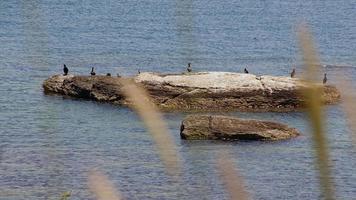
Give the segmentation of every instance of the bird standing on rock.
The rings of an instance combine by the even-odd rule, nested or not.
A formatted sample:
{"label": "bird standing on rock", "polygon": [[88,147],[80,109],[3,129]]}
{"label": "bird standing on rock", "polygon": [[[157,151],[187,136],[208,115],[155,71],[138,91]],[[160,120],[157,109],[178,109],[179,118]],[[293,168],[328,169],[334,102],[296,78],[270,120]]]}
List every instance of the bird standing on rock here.
{"label": "bird standing on rock", "polygon": [[291,78],[294,78],[296,72],[294,68],[293,69],[291,73]]}
{"label": "bird standing on rock", "polygon": [[111,73],[107,73],[106,76],[111,76]]}
{"label": "bird standing on rock", "polygon": [[90,74],[93,76],[97,74],[94,72],[94,68],[93,66]]}
{"label": "bird standing on rock", "polygon": [[249,73],[247,69],[245,67],[244,69],[244,73],[248,73],[247,74]]}
{"label": "bird standing on rock", "polygon": [[66,76],[68,74],[69,70],[64,63],[63,70],[64,74],[62,75]]}
{"label": "bird standing on rock", "polygon": [[191,63],[188,63],[187,71],[190,72],[192,72]]}
{"label": "bird standing on rock", "polygon": [[323,84],[326,84],[327,80],[327,74],[325,72],[324,75]]}

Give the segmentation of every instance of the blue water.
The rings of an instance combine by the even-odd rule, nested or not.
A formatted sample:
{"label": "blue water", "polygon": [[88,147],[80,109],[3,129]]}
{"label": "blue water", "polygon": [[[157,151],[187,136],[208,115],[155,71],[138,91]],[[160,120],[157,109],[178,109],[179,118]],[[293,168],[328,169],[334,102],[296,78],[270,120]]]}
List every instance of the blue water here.
{"label": "blue water", "polygon": [[[295,65],[299,73],[301,64],[295,30],[298,23],[302,21],[308,22],[315,38],[322,63],[329,66],[324,69],[329,75],[330,83],[334,80],[335,73],[346,72],[349,79],[356,79],[356,9],[356,2],[352,0],[299,0],[255,0],[228,1],[224,0],[177,0],[115,1],[83,0],[39,1],[1,0],[0,8],[0,199],[59,199],[61,192],[72,191],[71,199],[94,199],[87,186],[87,177],[90,169],[96,168],[108,175],[126,199],[227,199],[215,167],[215,157],[222,149],[230,148],[252,199],[321,199],[318,182],[313,162],[314,157],[307,117],[304,113],[228,113],[233,116],[281,121],[302,131],[302,136],[284,142],[242,142],[182,141],[179,136],[179,126],[186,113],[168,113],[164,115],[176,143],[183,162],[183,184],[179,184],[167,176],[153,145],[152,140],[137,116],[130,109],[88,101],[68,99],[57,96],[45,96],[40,83],[49,76],[61,72],[63,63],[67,64],[71,73],[88,74],[92,65],[100,75],[106,73],[131,75],[138,71],[180,72],[185,69],[186,63],[191,62],[195,71],[241,71],[246,65],[251,73],[260,74],[287,75]],[[355,149],[351,144],[343,113],[339,106],[327,106],[326,110],[328,135],[336,193],[338,199],[354,199],[356,195],[356,167]]]}

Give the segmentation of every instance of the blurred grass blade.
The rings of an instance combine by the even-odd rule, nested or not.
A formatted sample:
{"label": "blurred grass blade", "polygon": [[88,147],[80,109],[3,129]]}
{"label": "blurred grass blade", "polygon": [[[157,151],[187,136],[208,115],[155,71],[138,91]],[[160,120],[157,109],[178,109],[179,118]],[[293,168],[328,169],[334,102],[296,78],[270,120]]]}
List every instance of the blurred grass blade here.
{"label": "blurred grass blade", "polygon": [[218,154],[217,163],[217,168],[226,191],[229,195],[231,200],[247,200],[249,195],[247,195],[249,194],[245,191],[243,182],[233,162],[233,158],[225,151],[222,151],[222,152]]}
{"label": "blurred grass blade", "polygon": [[321,94],[322,86],[319,84],[317,84],[317,77],[320,77],[320,63],[318,59],[316,51],[313,45],[313,41],[310,33],[309,33],[306,25],[301,25],[298,30],[298,34],[300,43],[301,51],[302,52],[305,70],[305,76],[307,87],[303,92],[306,102],[313,132],[313,146],[316,153],[316,160],[317,170],[319,171],[320,185],[322,194],[325,199],[334,199],[334,188],[330,170],[329,165],[329,155],[328,150],[327,139],[324,132],[324,127],[325,123],[323,118],[321,101],[322,103]]}
{"label": "blurred grass blade", "polygon": [[126,79],[121,79],[121,83],[123,84],[123,91],[126,97],[132,102],[132,106],[136,111],[139,115],[145,124],[154,140],[158,150],[160,156],[165,166],[168,173],[173,176],[175,175],[179,175],[180,171],[180,160],[177,152],[177,148],[173,140],[165,123],[162,119],[161,115],[157,107],[152,103],[148,94],[143,88],[134,83],[134,81]]}
{"label": "blurred grass blade", "polygon": [[62,193],[60,200],[69,200],[71,195],[71,192],[66,192]]}
{"label": "blurred grass blade", "polygon": [[95,195],[98,200],[118,200],[122,199],[120,193],[116,190],[114,186],[111,182],[106,176],[101,173],[97,171],[91,171],[89,175],[89,187],[90,189]]}

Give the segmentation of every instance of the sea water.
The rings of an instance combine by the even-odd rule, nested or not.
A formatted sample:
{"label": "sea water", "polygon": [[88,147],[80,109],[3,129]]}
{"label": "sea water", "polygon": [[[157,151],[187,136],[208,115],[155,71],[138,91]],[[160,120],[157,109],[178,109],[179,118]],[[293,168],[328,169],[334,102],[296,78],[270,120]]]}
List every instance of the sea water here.
{"label": "sea water", "polygon": [[[59,199],[63,192],[70,191],[72,195],[70,199],[94,199],[88,188],[88,174],[93,168],[105,173],[126,199],[228,199],[216,170],[216,158],[223,149],[230,148],[236,166],[252,199],[321,199],[308,118],[304,112],[276,113],[218,113],[233,116],[282,122],[298,129],[303,134],[296,138],[279,142],[243,142],[185,141],[180,139],[179,128],[181,121],[188,113],[165,113],[164,118],[168,124],[182,160],[182,181],[178,183],[167,176],[152,139],[137,115],[127,108],[83,100],[43,95],[42,82],[51,75],[62,73],[62,66],[65,62],[72,74],[89,74],[91,67],[95,67],[97,74],[118,74],[126,76],[135,75],[137,71],[172,72],[184,72],[189,61],[194,71],[222,71],[241,72],[245,67],[253,74],[288,75],[294,67],[299,75],[302,69],[296,30],[300,22],[308,23],[330,83],[334,83],[336,74],[343,72],[349,80],[355,80],[356,68],[356,2],[351,0],[298,0],[174,0],[77,0],[52,1],[48,0],[1,0],[0,8],[0,199]],[[339,106],[326,106],[326,128],[329,144],[336,194],[339,199],[352,199],[356,197],[356,163],[355,152],[342,110]]]}

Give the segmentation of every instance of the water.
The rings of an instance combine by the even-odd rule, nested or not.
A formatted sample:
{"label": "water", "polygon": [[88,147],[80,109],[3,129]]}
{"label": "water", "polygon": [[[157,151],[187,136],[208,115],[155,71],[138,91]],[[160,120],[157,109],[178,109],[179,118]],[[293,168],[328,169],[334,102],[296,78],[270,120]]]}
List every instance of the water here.
{"label": "water", "polygon": [[[303,133],[301,137],[281,142],[242,142],[182,141],[179,137],[179,126],[186,113],[166,113],[165,116],[183,161],[183,184],[179,185],[164,174],[164,169],[154,148],[152,140],[135,114],[130,109],[88,101],[67,99],[57,96],[45,96],[40,83],[50,75],[61,72],[62,64],[66,63],[72,73],[88,74],[91,66],[95,66],[97,73],[132,75],[138,71],[180,72],[185,69],[186,63],[191,62],[195,71],[241,71],[246,65],[250,72],[258,74],[287,75],[295,65],[300,72],[300,59],[295,31],[297,23],[303,20],[308,21],[318,45],[323,64],[331,65],[325,68],[332,82],[336,72],[346,72],[349,78],[355,80],[356,50],[356,2],[349,0],[283,1],[279,0],[237,1],[215,0],[151,1],[100,1],[96,0],[80,1],[65,0],[61,1],[39,0],[32,1],[0,1],[0,126],[0,199],[58,199],[63,191],[72,191],[72,199],[93,199],[87,187],[87,176],[90,169],[96,168],[107,174],[127,199],[226,199],[215,168],[215,155],[226,147],[231,148],[240,172],[253,199],[320,199],[317,177],[314,167],[310,133],[306,116],[302,113],[228,113],[235,116],[280,121],[297,128]],[[356,195],[355,150],[352,146],[342,111],[338,106],[328,106],[326,110],[327,118],[327,129],[330,145],[337,195],[339,199],[353,199]]]}

